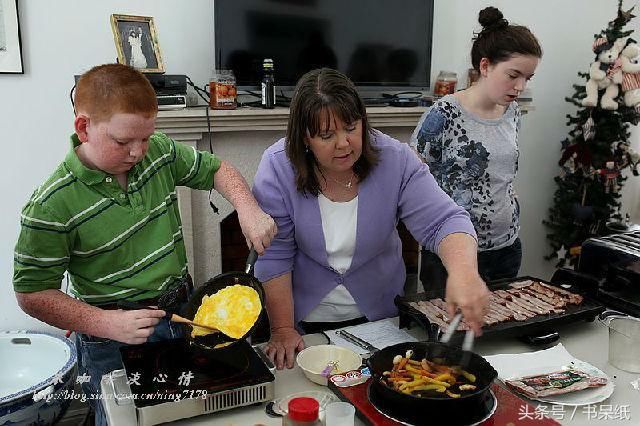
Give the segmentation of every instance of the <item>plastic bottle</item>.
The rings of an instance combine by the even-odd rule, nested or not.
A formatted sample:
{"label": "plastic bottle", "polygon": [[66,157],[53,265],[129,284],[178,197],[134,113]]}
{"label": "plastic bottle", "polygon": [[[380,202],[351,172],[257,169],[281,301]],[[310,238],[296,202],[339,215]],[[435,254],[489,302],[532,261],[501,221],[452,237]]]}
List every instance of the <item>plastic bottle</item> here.
{"label": "plastic bottle", "polygon": [[283,419],[283,426],[319,426],[323,424],[319,419],[319,404],[316,399],[308,397],[298,397],[290,400],[288,404],[288,413]]}
{"label": "plastic bottle", "polygon": [[274,71],[274,67],[273,60],[268,58],[263,60],[263,77],[261,87],[262,91],[261,102],[263,108],[268,109],[273,109],[275,105],[275,90]]}

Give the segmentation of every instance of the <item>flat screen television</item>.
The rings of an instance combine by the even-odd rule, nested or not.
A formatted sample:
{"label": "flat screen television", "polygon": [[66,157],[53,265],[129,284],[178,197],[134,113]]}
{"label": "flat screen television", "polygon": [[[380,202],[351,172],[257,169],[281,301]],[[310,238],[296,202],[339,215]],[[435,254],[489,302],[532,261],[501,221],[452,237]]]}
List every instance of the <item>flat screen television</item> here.
{"label": "flat screen television", "polygon": [[215,57],[217,69],[233,69],[240,90],[258,89],[262,76],[262,62],[264,58],[273,58],[276,84],[280,88],[291,89],[306,71],[324,66],[337,69],[349,76],[360,90],[427,90],[430,84],[433,14],[433,0],[214,0]]}

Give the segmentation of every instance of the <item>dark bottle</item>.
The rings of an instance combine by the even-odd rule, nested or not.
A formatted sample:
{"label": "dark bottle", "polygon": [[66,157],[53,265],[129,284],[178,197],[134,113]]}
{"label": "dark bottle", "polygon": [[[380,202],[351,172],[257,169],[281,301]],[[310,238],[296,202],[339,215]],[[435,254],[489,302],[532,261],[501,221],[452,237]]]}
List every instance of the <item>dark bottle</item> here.
{"label": "dark bottle", "polygon": [[275,105],[275,89],[274,72],[273,59],[264,59],[263,64],[263,77],[261,86],[262,92],[261,99],[262,107],[266,109],[273,109]]}

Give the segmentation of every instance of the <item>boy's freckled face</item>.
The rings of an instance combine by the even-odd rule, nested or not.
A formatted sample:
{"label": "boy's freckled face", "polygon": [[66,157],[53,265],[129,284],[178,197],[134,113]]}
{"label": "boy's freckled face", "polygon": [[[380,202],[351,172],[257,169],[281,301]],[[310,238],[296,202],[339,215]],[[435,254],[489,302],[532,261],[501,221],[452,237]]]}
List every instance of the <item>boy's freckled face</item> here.
{"label": "boy's freckled face", "polygon": [[122,113],[116,113],[108,120],[95,123],[91,121],[87,128],[87,142],[82,143],[83,156],[87,166],[95,169],[99,169],[107,173],[115,175],[126,174],[133,166],[145,157],[148,147],[148,140],[155,130],[155,115],[148,117],[136,114]]}

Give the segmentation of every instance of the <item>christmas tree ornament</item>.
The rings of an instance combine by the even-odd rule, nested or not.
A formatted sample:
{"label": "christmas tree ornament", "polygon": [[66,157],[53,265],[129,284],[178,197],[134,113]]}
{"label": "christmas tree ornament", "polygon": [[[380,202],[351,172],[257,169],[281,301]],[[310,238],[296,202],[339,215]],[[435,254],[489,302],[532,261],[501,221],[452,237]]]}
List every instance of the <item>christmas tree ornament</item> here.
{"label": "christmas tree ornament", "polygon": [[613,158],[616,164],[618,170],[622,170],[626,168],[631,166],[632,160],[629,144],[624,142],[619,142],[615,145],[615,149],[613,151]]}
{"label": "christmas tree ornament", "polygon": [[579,143],[575,143],[568,146],[563,152],[558,164],[561,168],[561,178],[569,174],[574,174],[577,170],[581,171],[583,175],[586,175],[591,166],[592,157],[589,150],[584,144]]}
{"label": "christmas tree ornament", "polygon": [[624,39],[611,39],[603,37],[597,37],[592,46],[592,50],[596,55],[595,61],[591,64],[589,72],[589,79],[585,87],[587,97],[582,100],[582,106],[589,107],[595,107],[598,103],[598,97],[599,91],[604,90],[600,103],[601,108],[607,110],[618,110],[618,104],[615,99],[618,95],[619,91],[618,85],[622,83],[623,76],[619,56],[624,47],[625,43]]}
{"label": "christmas tree ornament", "polygon": [[594,138],[595,136],[595,124],[593,118],[590,116],[585,122],[582,127],[582,131],[584,140],[588,141]]}
{"label": "christmas tree ornament", "polygon": [[634,109],[640,106],[640,46],[632,39],[628,39],[625,47],[622,51],[620,56],[623,79],[621,85],[621,90],[623,94],[624,102],[625,106],[634,108]]}
{"label": "christmas tree ornament", "polygon": [[603,182],[605,189],[605,194],[613,193],[617,193],[618,189],[618,178],[620,174],[619,170],[617,169],[615,161],[606,161],[604,169],[598,169],[597,171],[603,178]]}

